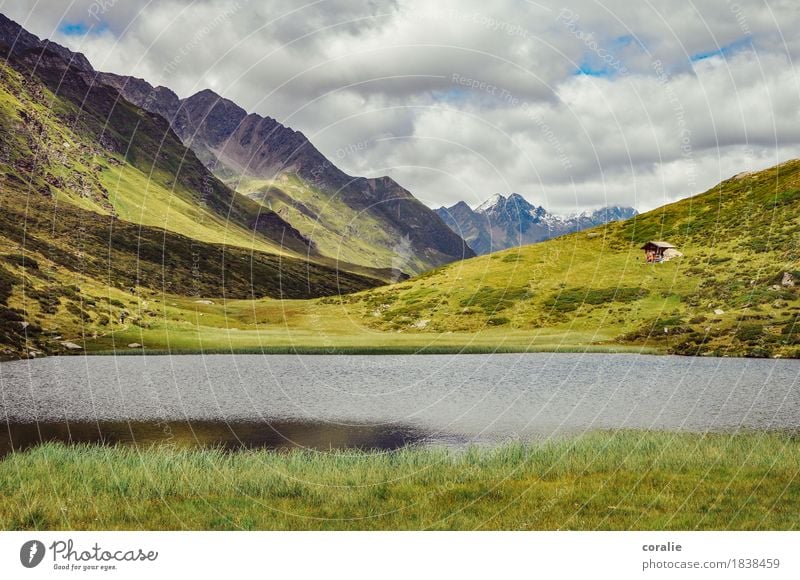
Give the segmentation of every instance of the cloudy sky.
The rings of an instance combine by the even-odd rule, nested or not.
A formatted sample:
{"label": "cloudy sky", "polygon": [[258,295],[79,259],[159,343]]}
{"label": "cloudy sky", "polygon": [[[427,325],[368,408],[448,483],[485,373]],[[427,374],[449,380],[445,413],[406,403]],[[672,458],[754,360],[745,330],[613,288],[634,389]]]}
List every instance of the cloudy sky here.
{"label": "cloudy sky", "polygon": [[143,3],[120,0],[0,0],[0,10],[36,34],[85,53],[97,69],[131,75],[168,86],[184,97],[208,87],[255,113],[266,114],[306,134],[326,155],[351,175],[390,175],[430,206],[448,205],[463,199],[473,206],[494,193],[520,192],[531,201],[563,214],[617,203],[647,210],[703,190],[738,172],[766,167],[800,155],[800,10],[795,0],[623,1],[557,3],[520,0],[382,1],[321,0],[306,3],[283,0],[161,0]]}

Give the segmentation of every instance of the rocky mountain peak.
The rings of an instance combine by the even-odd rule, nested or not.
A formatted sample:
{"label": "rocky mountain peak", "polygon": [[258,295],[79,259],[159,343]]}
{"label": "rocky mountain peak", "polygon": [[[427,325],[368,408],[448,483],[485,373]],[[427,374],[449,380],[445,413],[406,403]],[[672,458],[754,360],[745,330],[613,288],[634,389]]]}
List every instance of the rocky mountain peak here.
{"label": "rocky mountain peak", "polygon": [[489,198],[485,201],[477,206],[474,211],[477,213],[487,213],[492,211],[503,206],[506,201],[506,197],[499,193],[496,193]]}
{"label": "rocky mountain peak", "polygon": [[94,73],[94,69],[83,54],[74,52],[62,46],[47,40],[41,40],[35,35],[27,31],[20,25],[0,13],[0,44],[6,45],[13,54],[21,54],[27,51],[48,51],[56,54],[70,65],[84,72]]}
{"label": "rocky mountain peak", "polygon": [[448,208],[443,207],[437,210],[438,214],[453,231],[462,235],[472,249],[480,255],[520,245],[534,243],[609,222],[627,219],[637,214],[633,208],[614,206],[563,216],[548,212],[544,207],[534,205],[518,193],[512,193],[507,196],[497,193],[472,210],[462,201]]}

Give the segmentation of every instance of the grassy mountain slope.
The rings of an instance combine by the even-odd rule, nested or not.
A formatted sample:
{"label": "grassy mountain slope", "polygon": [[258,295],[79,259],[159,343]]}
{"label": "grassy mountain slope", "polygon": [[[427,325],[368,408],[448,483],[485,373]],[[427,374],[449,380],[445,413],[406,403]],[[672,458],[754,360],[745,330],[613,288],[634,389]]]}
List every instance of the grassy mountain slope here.
{"label": "grassy mountain slope", "polygon": [[147,112],[122,98],[118,90],[98,80],[107,76],[96,73],[82,56],[37,39],[0,15],[0,38],[13,43],[14,49],[0,45],[0,55],[7,59],[0,97],[9,131],[18,134],[18,141],[6,144],[6,149],[25,161],[15,168],[39,191],[100,213],[109,213],[127,221],[160,228],[203,241],[308,259],[322,265],[383,280],[397,279],[389,266],[372,267],[322,255],[313,243],[273,211],[226,186],[187,148],[160,114]]}
{"label": "grassy mountain slope", "polygon": [[313,186],[294,174],[285,174],[273,180],[250,178],[232,180],[230,186],[277,213],[310,240],[321,254],[356,264],[362,264],[375,268],[392,268],[398,270],[394,279],[398,279],[402,272],[420,272],[426,269],[427,263],[410,248],[410,242],[406,240],[407,250],[403,251],[404,245],[402,237],[398,240],[397,233],[386,229],[379,219],[365,212],[355,212],[337,196],[332,196],[323,189]]}
{"label": "grassy mountain slope", "polygon": [[208,241],[220,242],[277,253],[301,255],[309,252],[306,240],[276,216],[244,196],[236,194],[215,178],[177,138],[163,119],[131,105],[110,88],[95,84],[87,73],[71,68],[55,54],[33,50],[11,56],[10,66],[5,66],[2,82],[3,118],[15,138],[5,145],[16,158],[12,160],[13,168],[38,191],[58,196],[65,201],[102,213],[113,213],[126,220],[158,227]]}
{"label": "grassy mountain slope", "polygon": [[[344,299],[362,305],[364,320],[376,329],[409,331],[413,327],[424,327],[425,332],[476,331],[489,327],[528,331],[533,335],[545,329],[596,336],[598,341],[653,346],[670,352],[797,356],[800,343],[800,247],[800,161],[792,161],[761,172],[736,176],[703,194],[664,207],[623,222],[617,222],[536,245],[501,252],[440,269],[405,283]],[[652,239],[671,241],[685,257],[661,264],[645,264],[640,246]]]}
{"label": "grassy mountain slope", "polygon": [[[152,349],[273,352],[297,349],[318,352],[410,352],[463,351],[470,352],[563,350],[800,357],[800,249],[800,161],[792,161],[764,171],[729,179],[708,192],[626,220],[540,243],[452,264],[400,283],[344,296],[305,301],[235,300],[200,307],[180,298],[155,309],[158,315],[147,328],[132,327],[113,336],[106,335],[88,345],[94,350],[109,350],[130,341],[144,342]],[[667,240],[678,246],[685,257],[660,264],[646,264],[640,246],[649,239]]]}
{"label": "grassy mountain slope", "polygon": [[163,119],[125,102],[111,88],[94,86],[56,54],[38,51],[12,55],[6,51],[0,69],[0,322],[0,356],[18,356],[32,351],[57,352],[64,350],[63,344],[121,329],[141,321],[141,294],[144,290],[184,296],[306,298],[359,290],[379,284],[373,277],[340,271],[327,257],[309,263],[307,256],[315,257],[305,238],[276,214],[221,184],[180,142]]}

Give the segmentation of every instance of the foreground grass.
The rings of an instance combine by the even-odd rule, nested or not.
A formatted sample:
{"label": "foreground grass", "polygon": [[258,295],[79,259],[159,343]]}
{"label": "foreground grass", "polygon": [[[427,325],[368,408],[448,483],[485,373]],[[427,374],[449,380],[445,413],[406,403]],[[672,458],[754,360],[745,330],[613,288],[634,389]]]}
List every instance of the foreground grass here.
{"label": "foreground grass", "polygon": [[459,451],[408,448],[394,453],[297,451],[289,453],[254,451],[236,453],[163,447],[151,448],[46,445],[0,460],[0,529],[275,529],[282,530],[355,529],[583,529],[800,529],[797,507],[800,496],[800,439],[784,434],[703,435],[644,432],[595,433],[536,445],[509,445],[494,449]]}

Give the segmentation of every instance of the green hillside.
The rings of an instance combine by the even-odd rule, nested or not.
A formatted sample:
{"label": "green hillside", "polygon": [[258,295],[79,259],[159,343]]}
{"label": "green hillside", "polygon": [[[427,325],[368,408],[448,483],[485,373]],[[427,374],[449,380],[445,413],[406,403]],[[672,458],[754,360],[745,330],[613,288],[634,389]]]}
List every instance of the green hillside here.
{"label": "green hillside", "polygon": [[173,134],[164,120],[127,103],[113,89],[88,83],[80,73],[67,68],[61,59],[38,60],[35,75],[26,61],[11,57],[11,64],[0,65],[0,122],[6,178],[24,184],[30,190],[100,214],[111,214],[130,222],[157,227],[198,239],[273,253],[302,256],[308,249],[301,237],[261,227],[259,222],[267,223],[273,214],[244,196],[235,193],[219,182]]}
{"label": "green hillside", "polygon": [[[441,352],[592,351],[800,357],[800,276],[798,258],[800,161],[792,161],[766,171],[730,179],[705,193],[631,219],[541,243],[448,265],[404,282],[348,295],[308,300],[214,300],[214,304],[202,304],[162,292],[150,292],[144,321],[86,342],[86,348],[97,351],[125,350],[127,342],[144,343],[151,351],[197,352]],[[664,263],[647,264],[641,245],[650,239],[670,240],[685,256]]]}
{"label": "green hillside", "polygon": [[335,257],[346,262],[365,265],[375,268],[394,268],[405,272],[422,271],[426,269],[425,261],[411,252],[404,254],[397,240],[397,235],[368,212],[356,210],[348,205],[338,196],[307,182],[295,174],[285,174],[273,180],[237,177],[229,182],[230,186],[267,208],[276,212],[306,237],[312,241],[321,254]]}
{"label": "green hillside", "polygon": [[142,322],[142,292],[160,292],[187,297],[222,296],[233,298],[309,298],[368,288],[379,284],[367,268],[359,268],[360,274],[349,273],[327,258],[315,256],[303,236],[274,213],[223,185],[176,138],[164,120],[125,102],[109,87],[94,87],[56,56],[45,54],[33,75],[24,57],[0,64],[0,338],[0,357],[65,351],[66,343],[104,335]]}
{"label": "green hillside", "polygon": [[[347,299],[360,306],[363,319],[370,328],[391,331],[436,333],[481,331],[492,327],[513,333],[525,330],[534,338],[539,333],[562,332],[567,344],[570,334],[596,337],[591,342],[642,345],[680,354],[729,354],[798,356],[800,344],[800,271],[800,161],[792,161],[761,172],[736,176],[701,194],[630,219],[538,244],[493,254],[445,267],[404,283]],[[641,246],[647,240],[666,240],[677,246],[684,256],[664,263],[646,264]]]}

